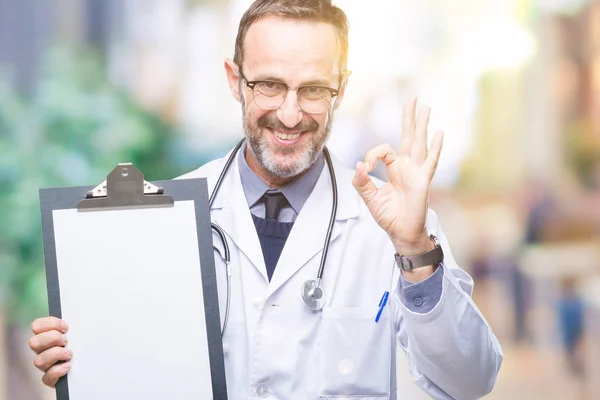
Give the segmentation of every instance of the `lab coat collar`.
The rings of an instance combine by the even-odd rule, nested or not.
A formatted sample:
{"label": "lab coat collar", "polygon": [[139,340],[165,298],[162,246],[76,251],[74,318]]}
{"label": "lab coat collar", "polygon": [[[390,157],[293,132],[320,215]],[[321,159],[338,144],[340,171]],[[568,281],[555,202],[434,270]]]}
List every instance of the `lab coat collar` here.
{"label": "lab coat collar", "polygon": [[[331,154],[338,187],[338,208],[336,216],[336,221],[341,221],[359,216],[359,202],[360,200],[352,183],[352,179],[355,171],[343,165],[333,154]],[[239,167],[237,157],[233,162],[224,180],[218,195],[214,201],[211,210],[216,210],[221,209],[227,205],[232,203],[230,195],[233,189],[233,185],[239,185],[241,189],[241,179],[239,173]],[[208,176],[208,181],[209,193],[212,193],[219,175],[227,160],[231,154],[232,150],[215,163],[215,167]],[[319,182],[325,179],[329,191],[331,191],[331,184],[327,165],[325,164],[318,181],[310,196],[317,192],[317,186]],[[242,189],[242,195],[245,201],[245,196]]]}
{"label": "lab coat collar", "polygon": [[[269,286],[269,293],[273,293],[309,261],[314,257],[320,259],[331,214],[332,198],[331,181],[328,168],[325,166],[313,190],[299,214],[281,255]],[[213,221],[220,225],[263,276],[268,281],[260,244],[242,186],[236,157],[224,179],[219,192],[213,204],[211,211]],[[358,217],[360,210],[359,203],[360,199],[351,183],[354,171],[342,165],[333,155],[332,157],[338,190],[338,208],[330,242],[333,243],[341,232],[341,224],[348,219]],[[209,187],[211,191],[230,153],[217,166],[209,178]]]}

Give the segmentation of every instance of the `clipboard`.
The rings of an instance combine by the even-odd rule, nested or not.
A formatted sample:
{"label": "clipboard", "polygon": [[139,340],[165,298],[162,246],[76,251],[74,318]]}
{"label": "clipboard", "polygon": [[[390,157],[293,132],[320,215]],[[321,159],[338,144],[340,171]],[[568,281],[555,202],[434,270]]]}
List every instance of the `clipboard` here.
{"label": "clipboard", "polygon": [[69,373],[58,381],[56,388],[57,400],[136,399],[227,399],[216,274],[214,263],[206,179],[196,179],[150,182],[144,181],[143,174],[131,164],[119,164],[107,177],[106,181],[95,187],[77,187],[40,189],[43,239],[50,316],[64,319],[69,325],[67,346],[74,352]]}

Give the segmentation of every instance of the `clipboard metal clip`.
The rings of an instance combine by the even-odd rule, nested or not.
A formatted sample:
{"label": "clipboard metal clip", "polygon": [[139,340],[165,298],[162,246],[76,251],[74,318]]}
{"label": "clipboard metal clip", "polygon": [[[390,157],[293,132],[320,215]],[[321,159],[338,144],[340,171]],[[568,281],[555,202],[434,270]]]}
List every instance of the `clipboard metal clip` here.
{"label": "clipboard metal clip", "polygon": [[119,163],[108,175],[106,180],[85,194],[85,198],[79,202],[77,209],[81,211],[106,210],[110,209],[114,210],[132,208],[141,208],[172,207],[174,204],[172,197],[164,193],[164,189],[144,180],[143,173],[130,163]]}

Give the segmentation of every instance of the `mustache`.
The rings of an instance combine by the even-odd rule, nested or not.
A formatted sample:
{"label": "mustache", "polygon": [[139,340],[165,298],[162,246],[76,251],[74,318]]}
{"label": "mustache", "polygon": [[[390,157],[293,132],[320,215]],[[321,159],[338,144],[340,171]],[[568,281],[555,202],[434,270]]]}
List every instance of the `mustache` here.
{"label": "mustache", "polygon": [[280,121],[273,113],[269,113],[262,116],[258,119],[257,124],[259,128],[267,128],[279,131],[285,133],[289,132],[310,131],[316,131],[319,127],[318,123],[314,120],[310,118],[303,118],[297,125],[292,128],[289,128]]}

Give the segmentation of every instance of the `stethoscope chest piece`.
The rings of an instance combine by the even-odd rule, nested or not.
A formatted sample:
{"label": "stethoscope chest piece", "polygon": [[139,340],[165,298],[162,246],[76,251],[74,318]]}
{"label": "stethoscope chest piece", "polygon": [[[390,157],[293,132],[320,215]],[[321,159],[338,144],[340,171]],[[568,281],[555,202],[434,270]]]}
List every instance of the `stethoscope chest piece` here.
{"label": "stethoscope chest piece", "polygon": [[326,298],[325,293],[322,287],[320,286],[318,280],[312,279],[305,282],[302,287],[302,297],[307,307],[314,311],[319,311],[324,308]]}

